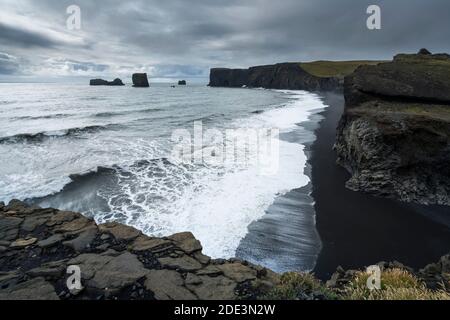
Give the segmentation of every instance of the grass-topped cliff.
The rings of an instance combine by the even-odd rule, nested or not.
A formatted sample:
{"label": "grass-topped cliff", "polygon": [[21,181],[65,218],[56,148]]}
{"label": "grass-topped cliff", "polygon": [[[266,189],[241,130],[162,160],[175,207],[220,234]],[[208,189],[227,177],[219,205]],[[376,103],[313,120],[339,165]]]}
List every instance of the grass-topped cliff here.
{"label": "grass-topped cliff", "polygon": [[346,61],[327,61],[321,60],[319,61],[307,62],[299,63],[300,67],[312,75],[318,77],[334,77],[343,78],[348,75],[354,72],[359,66],[364,65],[375,65],[383,61],[360,60]]}
{"label": "grass-topped cliff", "polygon": [[372,66],[367,65],[357,68],[355,72],[345,78],[345,93],[346,108],[339,127],[336,148],[338,156],[338,163],[345,167],[352,175],[346,186],[352,190],[368,192],[375,195],[424,204],[450,205],[450,170],[448,165],[450,161],[450,54],[429,54],[425,49],[418,54],[401,54],[394,57],[393,61]]}
{"label": "grass-topped cliff", "polygon": [[338,91],[342,90],[344,77],[352,72],[359,66],[367,64],[375,64],[379,62],[375,61],[315,61],[317,62],[299,63],[283,63],[272,65],[258,66],[247,69],[237,69],[217,68],[211,69],[209,85],[213,87],[260,87],[268,89],[285,89],[296,90],[319,91]]}

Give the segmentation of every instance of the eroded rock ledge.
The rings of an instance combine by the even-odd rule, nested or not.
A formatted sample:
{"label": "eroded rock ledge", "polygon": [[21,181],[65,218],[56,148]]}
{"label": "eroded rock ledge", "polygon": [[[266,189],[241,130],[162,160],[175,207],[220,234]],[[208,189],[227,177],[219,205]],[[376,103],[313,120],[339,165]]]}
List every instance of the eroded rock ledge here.
{"label": "eroded rock ledge", "polygon": [[[279,276],[271,271],[240,260],[213,260],[202,254],[202,246],[191,233],[181,233],[165,238],[152,238],[131,227],[115,223],[100,225],[78,213],[30,207],[19,201],[13,201],[7,206],[0,202],[0,299],[164,299],[174,299],[178,300],[191,299],[245,299],[254,298],[266,292],[279,282]],[[67,266],[75,265],[80,266],[84,290],[69,292],[66,285],[67,275]]]}
{"label": "eroded rock ledge", "polygon": [[[288,273],[280,275],[269,270],[237,259],[225,260],[213,260],[203,254],[200,242],[189,232],[176,234],[166,238],[152,238],[131,227],[116,223],[111,223],[100,225],[78,213],[33,207],[28,206],[20,201],[14,200],[7,206],[0,202],[0,300],[116,300],[197,300],[276,299],[305,300],[346,299],[353,297],[352,283],[362,275],[361,271],[338,269],[326,285],[307,273]],[[419,291],[432,294],[433,290],[447,290],[440,293],[450,300],[450,254],[441,258],[438,263],[432,264],[417,272],[397,262],[378,264],[382,270],[405,270],[420,283]],[[66,283],[68,266],[80,266],[83,290],[69,290]],[[399,293],[410,289],[415,295],[416,289],[399,287]]]}
{"label": "eroded rock ledge", "polygon": [[375,195],[424,204],[450,205],[450,56],[445,54],[429,54],[424,50],[417,54],[408,55],[404,54],[396,56],[392,62],[371,66],[361,66],[352,74],[345,78],[345,92],[346,108],[338,129],[336,148],[338,156],[338,163],[347,169],[352,175],[346,186],[352,190],[368,192]]}

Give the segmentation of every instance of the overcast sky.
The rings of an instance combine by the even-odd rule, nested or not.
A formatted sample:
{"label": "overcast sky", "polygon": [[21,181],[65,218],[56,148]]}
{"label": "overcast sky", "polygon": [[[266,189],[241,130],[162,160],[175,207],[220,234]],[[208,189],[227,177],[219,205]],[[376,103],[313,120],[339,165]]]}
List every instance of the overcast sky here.
{"label": "overcast sky", "polygon": [[[450,52],[450,0],[277,0],[167,0],[163,1],[83,0],[0,0],[0,81],[11,79],[72,79],[80,77],[128,78],[131,73],[139,71],[148,72],[152,78],[171,78],[206,79],[210,67],[246,67],[254,65],[291,61],[362,59],[389,59],[395,54],[401,52],[414,52],[423,47],[436,52]],[[382,30],[371,31],[366,28],[366,9],[371,4],[379,4],[382,10]],[[81,8],[81,30],[68,30],[66,26],[67,15],[66,8],[74,3]]]}

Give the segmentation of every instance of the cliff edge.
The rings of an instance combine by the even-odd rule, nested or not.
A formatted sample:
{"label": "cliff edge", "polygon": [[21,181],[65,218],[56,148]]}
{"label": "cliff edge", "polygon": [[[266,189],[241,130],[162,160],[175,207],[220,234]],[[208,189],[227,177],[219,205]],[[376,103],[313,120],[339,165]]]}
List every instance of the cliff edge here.
{"label": "cliff edge", "polygon": [[[381,290],[375,296],[365,287],[367,275],[364,271],[339,269],[325,285],[311,274],[292,272],[279,275],[265,268],[237,259],[225,260],[221,259],[213,260],[203,254],[200,242],[189,232],[181,233],[161,238],[149,237],[134,228],[117,223],[109,223],[100,225],[78,213],[46,208],[32,207],[14,199],[7,206],[0,201],[0,300],[198,300],[286,299],[291,300],[357,299],[388,299],[397,298],[420,299],[450,299],[450,255],[442,257],[439,262],[432,264],[417,272],[399,263],[379,263],[387,290]],[[68,287],[68,283],[73,284],[76,267],[80,273],[81,289]]]}
{"label": "cliff edge", "polygon": [[450,205],[450,56],[446,54],[430,54],[422,49],[419,54],[401,54],[396,56],[392,62],[361,66],[353,73],[345,78],[344,91],[346,104],[344,114],[339,125],[336,146],[338,162],[353,175],[346,185],[351,190],[367,192],[374,195],[398,199],[402,201],[429,204]]}
{"label": "cliff edge", "polygon": [[210,81],[209,86],[214,87],[232,87],[236,88],[243,87],[274,89],[301,90],[312,91],[342,91],[344,77],[354,71],[357,67],[361,65],[378,63],[378,61],[316,61],[305,63],[282,63],[273,65],[257,66],[246,69],[213,68],[210,72]]}

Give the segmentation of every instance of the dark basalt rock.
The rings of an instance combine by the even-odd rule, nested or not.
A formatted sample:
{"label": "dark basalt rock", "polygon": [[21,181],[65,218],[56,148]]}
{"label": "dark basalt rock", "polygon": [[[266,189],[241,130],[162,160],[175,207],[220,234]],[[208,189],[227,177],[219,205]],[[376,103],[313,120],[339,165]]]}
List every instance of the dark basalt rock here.
{"label": "dark basalt rock", "polygon": [[180,80],[178,83],[178,85],[183,86],[187,85],[187,84],[186,80]]}
{"label": "dark basalt rock", "polygon": [[375,195],[393,198],[408,202],[415,202],[423,204],[433,204],[450,205],[450,117],[450,57],[445,54],[422,54],[413,55],[402,54],[396,56],[392,62],[380,64],[376,66],[361,66],[351,75],[346,77],[344,89],[346,104],[345,112],[339,125],[336,146],[338,162],[352,174],[352,178],[347,182],[347,187],[353,190],[367,192]]}
{"label": "dark basalt rock", "polygon": [[90,85],[93,86],[124,86],[124,84],[121,79],[117,78],[116,79],[112,81],[108,81],[101,79],[94,79],[90,80]]}
{"label": "dark basalt rock", "polygon": [[[216,267],[210,258],[202,254],[202,246],[192,233],[188,232],[176,234],[167,238],[150,238],[134,228],[117,223],[108,223],[100,225],[78,213],[31,207],[15,199],[7,206],[0,202],[0,300],[17,299],[23,300],[50,299],[124,299],[190,299],[241,299],[264,293],[257,284],[261,282],[276,285],[279,280],[278,276],[268,271],[259,273],[262,267],[231,261],[224,261],[223,272]],[[71,291],[66,287],[67,273],[67,266],[80,266],[83,289]],[[245,294],[235,291],[243,282],[249,291]],[[216,273],[210,272],[215,268]]]}
{"label": "dark basalt rock", "polygon": [[423,55],[431,55],[431,52],[425,48],[423,48],[419,50],[418,54]]}
{"label": "dark basalt rock", "polygon": [[150,86],[148,80],[147,74],[145,73],[136,73],[132,75],[133,86],[136,87],[148,87]]}
{"label": "dark basalt rock", "polygon": [[215,68],[211,69],[209,86],[214,87],[248,87],[274,89],[307,90],[312,91],[332,91],[341,89],[342,83],[338,78],[330,77],[330,78],[314,76],[302,69],[299,63],[280,63],[282,64],[252,67],[248,69],[237,69]]}
{"label": "dark basalt rock", "polygon": [[[213,260],[202,254],[202,246],[190,232],[181,233],[165,238],[152,238],[131,227],[116,223],[99,225],[78,213],[32,207],[16,200],[5,206],[0,202],[0,300],[34,300],[41,299],[92,300],[96,299],[121,300],[175,299],[179,300],[210,299],[216,300],[231,299],[257,299],[282,295],[287,289],[294,290],[290,283],[284,283],[281,276],[265,268],[237,259],[223,259]],[[450,290],[450,255],[444,256],[438,263],[429,265],[417,273],[397,262],[379,264],[382,269],[391,268],[405,269],[424,280],[428,287],[435,289],[442,283],[449,284],[443,289]],[[327,285],[338,293],[352,280],[357,271],[339,269]],[[66,284],[69,276],[66,269],[70,266],[79,266],[81,271],[82,290],[69,289]],[[328,299],[325,295],[312,292],[308,281],[303,287],[295,283],[297,299]],[[40,221],[35,229],[22,230],[23,222],[29,219]]]}

